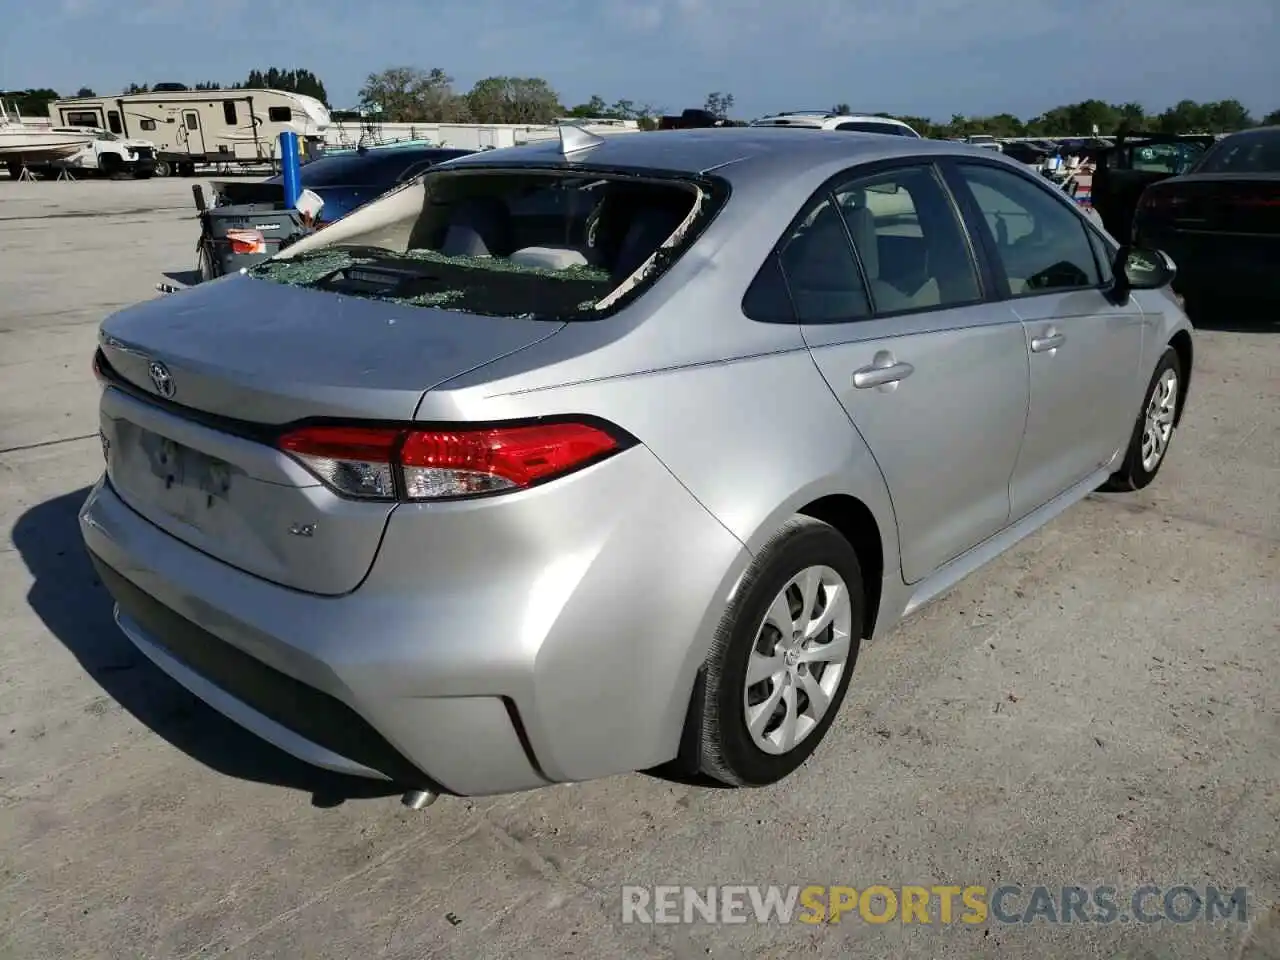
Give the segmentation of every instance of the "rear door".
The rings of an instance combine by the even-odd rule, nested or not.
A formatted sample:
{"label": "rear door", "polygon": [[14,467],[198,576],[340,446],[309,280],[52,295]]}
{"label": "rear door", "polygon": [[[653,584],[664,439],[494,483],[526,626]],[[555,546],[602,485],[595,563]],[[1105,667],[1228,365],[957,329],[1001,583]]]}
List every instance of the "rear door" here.
{"label": "rear door", "polygon": [[1009,484],[1022,436],[1028,396],[1026,343],[1020,322],[1005,305],[985,303],[976,261],[949,196],[932,164],[891,165],[879,174],[856,176],[815,198],[781,249],[780,258],[806,341],[819,369],[878,462],[893,502],[899,532],[903,580],[914,583],[1004,527],[1010,515]]}
{"label": "rear door", "polygon": [[1111,248],[1055,192],[1035,178],[1006,167],[965,160],[947,167],[968,215],[999,273],[996,279],[1011,308],[1023,320],[1030,371],[1030,390],[1026,430],[1010,490],[1012,518],[1016,521],[1089,476],[1110,460],[1129,435],[1145,383],[1141,363],[1144,326],[1150,322],[1134,300],[1119,306],[1109,298]]}

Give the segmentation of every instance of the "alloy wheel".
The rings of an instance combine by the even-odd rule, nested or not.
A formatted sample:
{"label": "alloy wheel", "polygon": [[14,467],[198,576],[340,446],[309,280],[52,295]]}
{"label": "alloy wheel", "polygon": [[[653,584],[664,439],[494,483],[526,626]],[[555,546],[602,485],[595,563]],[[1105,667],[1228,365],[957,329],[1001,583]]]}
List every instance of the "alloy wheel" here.
{"label": "alloy wheel", "polygon": [[849,589],[840,574],[828,566],[810,566],[791,577],[772,602],[758,630],[748,662],[744,695],[745,717],[751,739],[760,750],[773,755],[787,754],[815,730],[829,708],[849,660],[853,625]]}
{"label": "alloy wheel", "polygon": [[1178,373],[1173,369],[1166,369],[1155,383],[1145,413],[1141,447],[1141,464],[1144,471],[1151,474],[1158,467],[1168,447],[1174,427],[1178,396]]}

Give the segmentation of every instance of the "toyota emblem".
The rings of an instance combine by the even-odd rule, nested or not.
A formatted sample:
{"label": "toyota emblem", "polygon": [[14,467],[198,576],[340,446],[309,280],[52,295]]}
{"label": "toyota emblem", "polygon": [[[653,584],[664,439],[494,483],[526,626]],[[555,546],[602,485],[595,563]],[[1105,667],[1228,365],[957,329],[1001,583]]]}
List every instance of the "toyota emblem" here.
{"label": "toyota emblem", "polygon": [[149,377],[157,393],[164,398],[172,398],[175,392],[175,387],[173,379],[168,369],[164,364],[154,360],[149,366]]}

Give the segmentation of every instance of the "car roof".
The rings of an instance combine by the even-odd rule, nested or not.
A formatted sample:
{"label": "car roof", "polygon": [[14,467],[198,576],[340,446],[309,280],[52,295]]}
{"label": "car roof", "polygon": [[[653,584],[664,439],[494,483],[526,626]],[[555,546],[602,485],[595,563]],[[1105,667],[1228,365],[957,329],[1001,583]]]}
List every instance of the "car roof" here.
{"label": "car roof", "polygon": [[447,170],[457,172],[473,167],[527,167],[569,170],[656,172],[692,176],[715,172],[736,185],[754,180],[781,180],[845,168],[876,160],[918,156],[991,156],[991,151],[957,143],[848,131],[838,137],[815,137],[811,130],[768,127],[729,127],[603,135],[599,144],[568,158],[562,154],[558,138],[515,147],[476,153],[451,162]]}

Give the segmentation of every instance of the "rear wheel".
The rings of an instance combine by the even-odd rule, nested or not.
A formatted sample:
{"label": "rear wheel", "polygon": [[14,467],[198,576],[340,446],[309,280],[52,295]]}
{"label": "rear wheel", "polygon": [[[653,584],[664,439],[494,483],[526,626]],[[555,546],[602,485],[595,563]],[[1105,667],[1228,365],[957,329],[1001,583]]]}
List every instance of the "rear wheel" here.
{"label": "rear wheel", "polygon": [[1135,491],[1144,488],[1153,481],[1163,463],[1174,432],[1182,394],[1182,371],[1178,356],[1172,347],[1167,347],[1152,376],[1121,467],[1104,485],[1104,489],[1117,492]]}
{"label": "rear wheel", "polygon": [[18,162],[14,161],[9,161],[6,165],[10,178],[16,180],[20,177],[22,168]]}
{"label": "rear wheel", "polygon": [[706,680],[700,734],[702,772],[733,786],[764,786],[783,779],[806,762],[833,723],[845,695],[858,652],[863,623],[864,599],[860,567],[853,547],[831,526],[807,517],[796,517],[783,526],[758,554],[721,623],[706,662]]}

